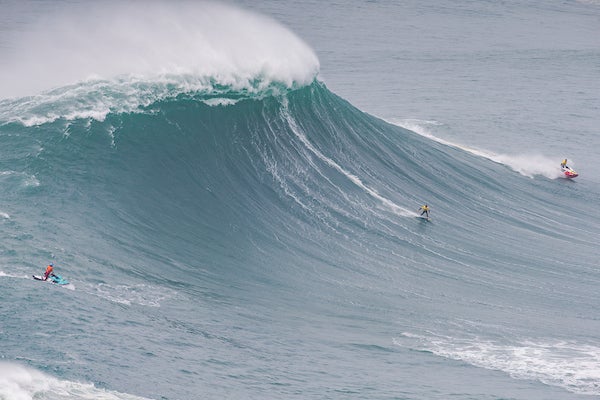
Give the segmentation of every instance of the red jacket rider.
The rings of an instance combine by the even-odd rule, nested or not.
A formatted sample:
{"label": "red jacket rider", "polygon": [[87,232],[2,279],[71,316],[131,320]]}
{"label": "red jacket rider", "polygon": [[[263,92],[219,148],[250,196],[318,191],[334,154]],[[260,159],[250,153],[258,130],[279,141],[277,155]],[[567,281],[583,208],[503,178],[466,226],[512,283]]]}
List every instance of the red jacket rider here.
{"label": "red jacket rider", "polygon": [[49,276],[53,273],[53,263],[50,263],[47,267],[45,272],[44,275],[44,280],[47,280]]}

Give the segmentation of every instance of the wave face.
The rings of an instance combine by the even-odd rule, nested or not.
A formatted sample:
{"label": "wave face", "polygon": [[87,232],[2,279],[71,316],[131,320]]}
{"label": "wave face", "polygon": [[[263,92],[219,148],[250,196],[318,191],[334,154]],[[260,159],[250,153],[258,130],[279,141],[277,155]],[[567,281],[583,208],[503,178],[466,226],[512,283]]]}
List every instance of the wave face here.
{"label": "wave face", "polygon": [[[228,92],[235,102],[212,104],[212,93],[187,94],[161,100],[127,113],[109,113],[101,119],[61,116],[36,125],[14,121],[2,124],[2,251],[5,256],[4,283],[18,287],[14,300],[18,307],[36,309],[52,298],[66,313],[58,320],[44,320],[41,330],[64,338],[51,357],[62,380],[91,382],[117,391],[152,398],[171,392],[185,399],[198,391],[216,397],[226,384],[232,394],[268,390],[269,382],[252,387],[245,374],[261,371],[284,385],[275,390],[284,398],[296,389],[316,394],[326,386],[368,385],[368,381],[351,382],[363,367],[352,362],[354,356],[418,350],[443,356],[442,364],[457,360],[580,393],[597,393],[588,374],[572,374],[563,365],[574,362],[573,370],[599,366],[590,353],[597,330],[591,328],[596,301],[598,222],[579,213],[594,195],[581,190],[576,182],[520,175],[504,165],[434,141],[361,112],[317,82],[282,94],[255,97]],[[25,294],[34,286],[20,279],[38,271],[47,259],[54,259],[74,285],[75,291],[45,291],[32,299]],[[18,348],[17,341],[39,342],[38,332],[22,331],[42,309],[29,316],[18,315],[12,324],[21,334],[8,337],[7,349]],[[327,338],[337,337],[375,347],[331,349]],[[433,208],[432,223],[415,219],[417,207],[426,202]],[[47,357],[46,350],[29,349],[25,359],[34,366]],[[351,373],[316,379],[314,375],[329,368],[347,368]],[[142,367],[156,384],[150,388],[133,376]],[[396,381],[381,377],[381,390],[398,390]],[[387,335],[395,347],[376,347],[378,335]],[[417,399],[429,385],[418,379],[412,393]],[[286,348],[294,354],[313,354],[312,358],[289,361]],[[223,377],[222,371],[240,370],[233,382]],[[326,367],[328,356],[340,359],[336,367]],[[99,339],[113,344],[97,344],[91,356],[88,347]],[[156,363],[175,367],[166,376]],[[274,336],[285,337],[275,350],[271,345]],[[21,352],[10,350],[3,355],[21,359]],[[74,333],[99,330],[97,338]],[[567,330],[558,334],[554,329],[557,324]],[[306,380],[297,389],[294,379]]]}

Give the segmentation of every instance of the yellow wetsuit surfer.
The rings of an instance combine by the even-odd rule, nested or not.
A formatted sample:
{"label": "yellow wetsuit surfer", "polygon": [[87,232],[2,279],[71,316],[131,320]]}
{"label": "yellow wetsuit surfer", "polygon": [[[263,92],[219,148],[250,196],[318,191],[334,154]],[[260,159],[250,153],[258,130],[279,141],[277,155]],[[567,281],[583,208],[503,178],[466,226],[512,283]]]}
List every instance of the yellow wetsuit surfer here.
{"label": "yellow wetsuit surfer", "polygon": [[424,213],[428,219],[429,217],[429,213],[430,209],[426,203],[425,205],[421,206],[419,210],[420,211],[422,211],[420,215],[423,216]]}

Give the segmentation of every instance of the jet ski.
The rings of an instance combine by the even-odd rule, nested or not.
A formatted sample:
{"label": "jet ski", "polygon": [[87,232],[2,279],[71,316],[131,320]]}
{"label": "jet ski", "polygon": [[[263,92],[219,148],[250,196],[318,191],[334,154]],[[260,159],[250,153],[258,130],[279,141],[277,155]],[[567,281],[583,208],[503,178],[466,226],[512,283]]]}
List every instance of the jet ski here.
{"label": "jet ski", "polygon": [[578,173],[574,170],[567,166],[564,166],[561,168],[563,173],[566,178],[574,178],[578,176]]}
{"label": "jet ski", "polygon": [[59,275],[54,275],[54,274],[49,276],[47,280],[44,280],[44,276],[32,275],[35,280],[39,280],[44,281],[55,284],[62,285],[66,285],[70,283],[67,280],[63,278]]}

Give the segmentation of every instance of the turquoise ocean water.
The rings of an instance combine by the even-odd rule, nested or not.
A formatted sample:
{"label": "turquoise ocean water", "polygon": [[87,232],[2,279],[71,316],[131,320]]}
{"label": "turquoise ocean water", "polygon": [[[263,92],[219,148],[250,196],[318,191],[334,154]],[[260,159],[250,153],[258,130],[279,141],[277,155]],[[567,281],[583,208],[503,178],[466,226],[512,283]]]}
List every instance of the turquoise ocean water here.
{"label": "turquoise ocean water", "polygon": [[[600,249],[600,185],[598,160],[600,109],[600,4],[594,1],[322,2],[151,3],[17,2],[0,2],[0,291],[0,399],[588,399],[600,397]],[[50,262],[72,284],[62,287],[30,279]],[[581,175],[574,180],[562,179],[558,165],[564,157]],[[432,209],[431,222],[416,219],[418,207],[427,202]]]}

